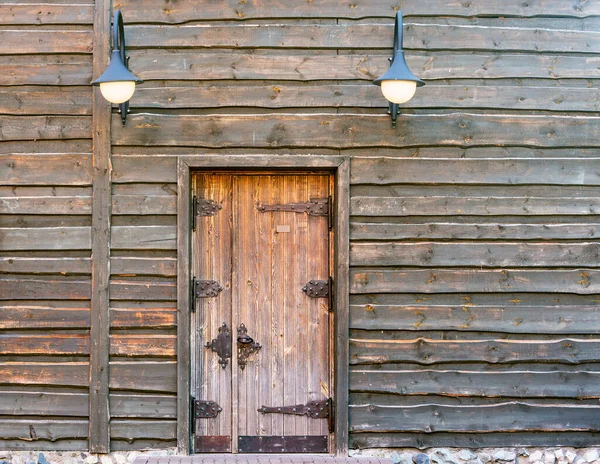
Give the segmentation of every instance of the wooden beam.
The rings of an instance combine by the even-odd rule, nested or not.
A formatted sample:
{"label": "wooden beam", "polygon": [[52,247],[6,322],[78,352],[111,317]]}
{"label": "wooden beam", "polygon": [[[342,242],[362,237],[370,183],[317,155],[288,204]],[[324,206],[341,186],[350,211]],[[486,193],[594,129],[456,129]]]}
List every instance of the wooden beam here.
{"label": "wooden beam", "polygon": [[[94,88],[92,100],[92,127],[93,139],[92,162],[93,169],[92,188],[92,278],[90,346],[89,451],[93,453],[106,453],[110,451],[109,375],[110,323],[109,299],[110,259],[111,172],[110,154],[111,148],[110,124],[111,106],[103,98],[98,88]],[[94,45],[92,70],[94,76],[99,76],[108,65],[111,18],[111,0],[97,0],[95,6],[93,40]]]}

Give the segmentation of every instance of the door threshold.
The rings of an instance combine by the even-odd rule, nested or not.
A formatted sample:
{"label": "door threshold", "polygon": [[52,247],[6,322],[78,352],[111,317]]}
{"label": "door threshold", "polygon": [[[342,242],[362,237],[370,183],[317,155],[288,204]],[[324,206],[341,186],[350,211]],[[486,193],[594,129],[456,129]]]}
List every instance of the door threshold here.
{"label": "door threshold", "polygon": [[328,455],[310,454],[198,454],[189,456],[139,456],[134,460],[132,464],[314,464],[392,464],[392,460],[387,458],[367,457],[337,457]]}

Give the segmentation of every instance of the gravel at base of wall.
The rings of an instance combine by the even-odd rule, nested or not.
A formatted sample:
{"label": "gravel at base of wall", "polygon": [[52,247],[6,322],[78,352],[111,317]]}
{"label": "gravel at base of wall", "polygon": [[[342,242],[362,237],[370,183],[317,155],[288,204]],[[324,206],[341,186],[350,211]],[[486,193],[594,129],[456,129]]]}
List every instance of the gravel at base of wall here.
{"label": "gravel at base of wall", "polygon": [[578,448],[554,447],[552,448],[495,448],[474,450],[455,448],[435,448],[424,451],[413,449],[385,449],[351,450],[350,455],[355,456],[365,456],[388,457],[396,464],[600,464],[600,448]]}
{"label": "gravel at base of wall", "polygon": [[[385,449],[351,450],[350,455],[356,457],[367,456],[391,458],[395,464],[600,464],[600,448],[500,448],[473,450],[469,449],[447,448],[436,448],[425,451],[410,449]],[[176,448],[139,452],[116,452],[104,455],[91,454],[83,452],[15,451],[0,451],[0,464],[131,464],[139,455],[166,456],[176,454]],[[265,455],[266,460],[268,464],[268,455]]]}

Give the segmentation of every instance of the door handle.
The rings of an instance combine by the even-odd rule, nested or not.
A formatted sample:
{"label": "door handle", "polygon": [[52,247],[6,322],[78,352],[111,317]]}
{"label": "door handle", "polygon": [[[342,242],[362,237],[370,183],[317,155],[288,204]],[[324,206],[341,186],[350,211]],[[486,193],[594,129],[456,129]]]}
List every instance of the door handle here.
{"label": "door handle", "polygon": [[238,335],[237,339],[238,359],[238,364],[240,369],[244,370],[250,355],[256,352],[262,348],[260,344],[254,341],[254,339],[247,334],[248,330],[243,322],[237,329]]}

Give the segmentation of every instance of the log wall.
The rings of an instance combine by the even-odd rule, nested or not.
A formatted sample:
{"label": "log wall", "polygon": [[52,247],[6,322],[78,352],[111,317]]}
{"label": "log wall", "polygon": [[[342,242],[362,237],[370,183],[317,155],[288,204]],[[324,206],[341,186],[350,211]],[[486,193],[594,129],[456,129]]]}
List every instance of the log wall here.
{"label": "log wall", "polygon": [[[600,5],[596,2],[554,0],[457,2],[444,0],[358,2],[334,0],[295,3],[279,0],[224,2],[121,0],[132,71],[145,81],[131,100],[132,112],[125,127],[113,113],[110,316],[110,378],[111,450],[174,446],[176,437],[176,159],[180,155],[233,154],[325,154],[351,157],[350,447],[387,447],[551,445],[585,446],[597,442],[600,359],[598,266],[600,119],[597,115],[600,95]],[[0,52],[0,82],[2,202],[1,272],[3,324],[1,368],[17,383],[0,386],[9,406],[0,417],[28,416],[22,428],[15,427],[2,446],[29,447],[30,420],[76,447],[86,447],[90,270],[90,42],[91,5],[37,4],[0,4]],[[405,51],[412,71],[428,82],[402,110],[397,129],[392,129],[385,101],[371,80],[385,72],[392,47],[393,17],[398,8],[405,14]],[[30,404],[27,395],[37,397],[52,416],[51,426],[33,407],[11,408],[11,401]],[[55,450],[67,442],[43,442]]]}

